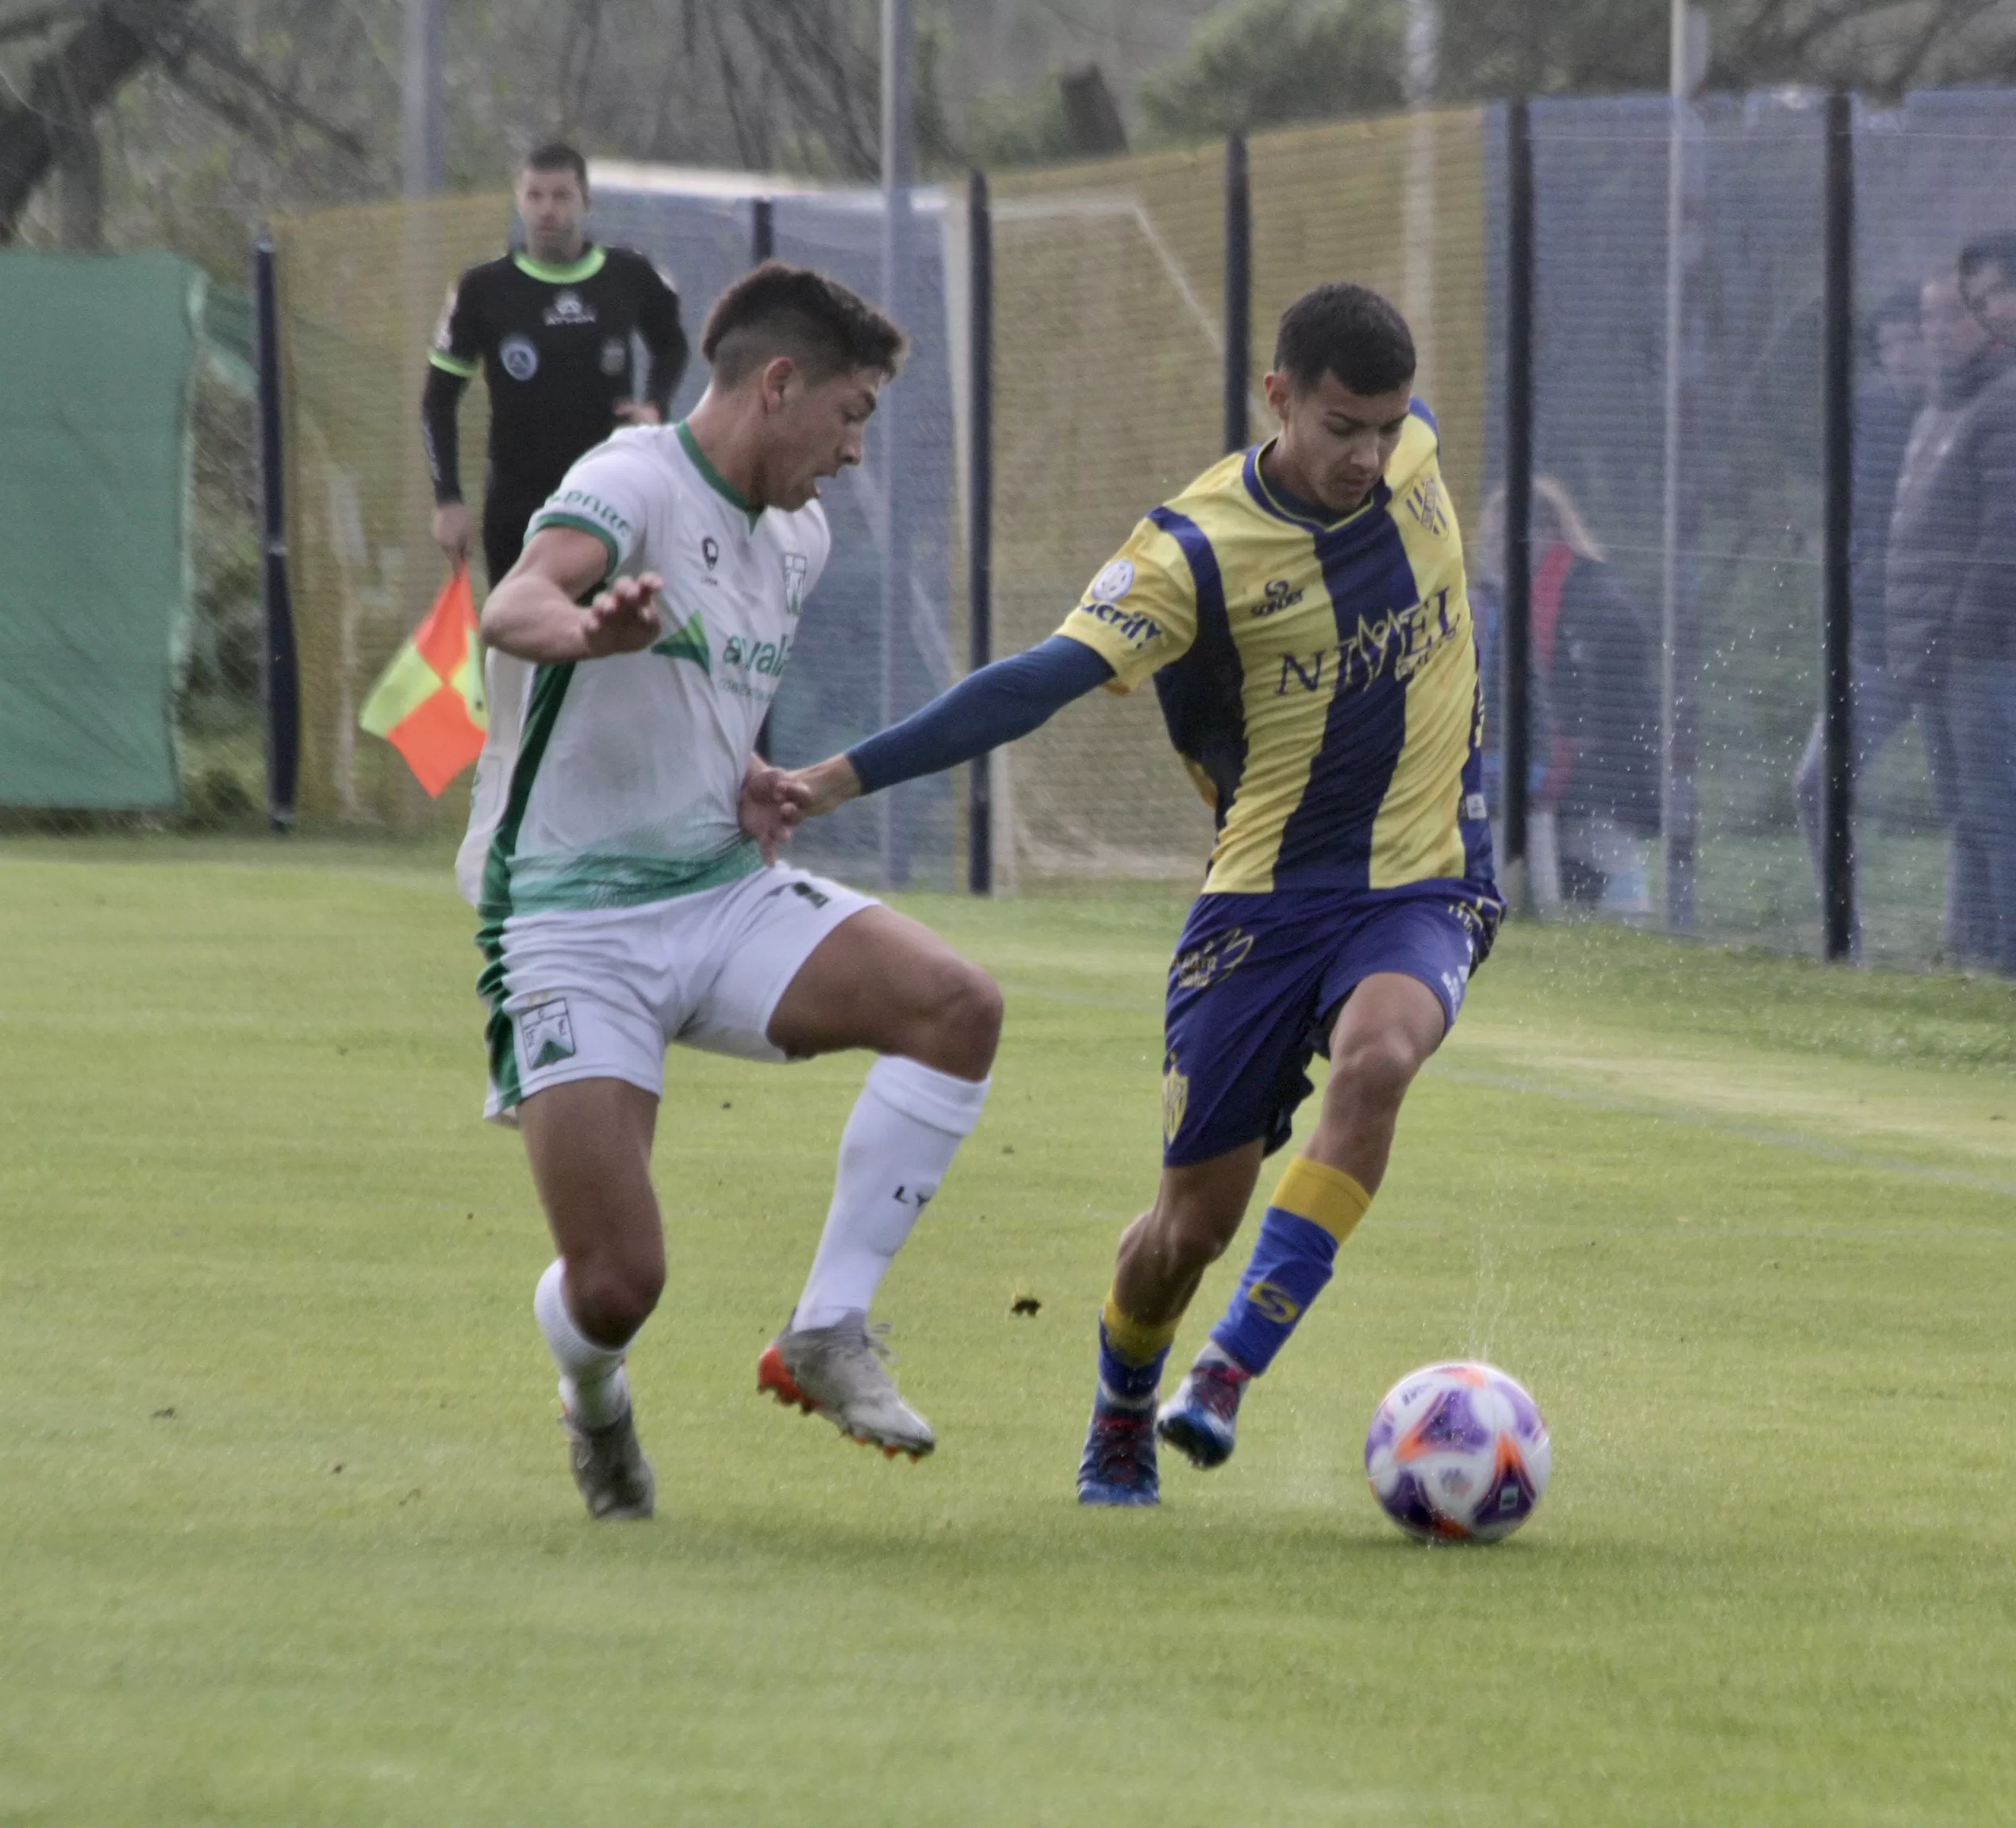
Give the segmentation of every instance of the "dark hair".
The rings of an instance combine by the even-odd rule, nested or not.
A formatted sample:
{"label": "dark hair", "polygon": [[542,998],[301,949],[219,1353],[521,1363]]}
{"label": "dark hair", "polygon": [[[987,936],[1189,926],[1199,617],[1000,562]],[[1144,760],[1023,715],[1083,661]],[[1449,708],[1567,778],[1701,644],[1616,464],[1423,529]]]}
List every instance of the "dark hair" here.
{"label": "dark hair", "polygon": [[1291,304],[1280,318],[1273,364],[1302,393],[1315,388],[1327,371],[1354,394],[1367,396],[1388,394],[1410,384],[1416,371],[1416,353],[1411,332],[1399,312],[1380,294],[1356,284],[1334,282],[1317,286]]}
{"label": "dark hair", "polygon": [[555,140],[540,144],[530,152],[521,162],[521,170],[549,173],[568,169],[574,173],[584,192],[588,190],[588,171],[586,159],[577,148],[564,142]]}
{"label": "dark hair", "polygon": [[815,271],[771,260],[758,266],[729,286],[715,302],[703,331],[701,348],[720,384],[732,387],[768,361],[785,355],[796,361],[814,382],[862,369],[874,369],[893,378],[908,347],[904,333],[895,323],[842,283]]}
{"label": "dark hair", "polygon": [[2004,230],[1979,237],[1965,244],[1958,258],[1958,274],[1963,281],[1972,278],[1982,267],[1992,265],[2000,268],[2006,281],[2016,282],[2016,230]]}
{"label": "dark hair", "polygon": [[1894,326],[1902,325],[1915,336],[1921,332],[1922,316],[1921,284],[1907,283],[1895,287],[1868,312],[1863,330],[1864,354],[1872,361],[1880,358],[1883,332]]}

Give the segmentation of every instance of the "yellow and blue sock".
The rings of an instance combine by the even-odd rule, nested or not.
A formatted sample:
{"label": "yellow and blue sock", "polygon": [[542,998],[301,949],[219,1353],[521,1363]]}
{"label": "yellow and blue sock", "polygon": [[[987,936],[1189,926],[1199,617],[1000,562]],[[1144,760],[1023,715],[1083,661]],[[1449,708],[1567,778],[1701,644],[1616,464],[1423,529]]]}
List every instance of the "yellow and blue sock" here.
{"label": "yellow and blue sock", "polygon": [[1180,1322],[1180,1317],[1154,1327],[1131,1319],[1120,1308],[1116,1294],[1109,1292],[1102,1314],[1100,1329],[1099,1374],[1104,1392],[1111,1401],[1127,1407],[1145,1407],[1153,1404],[1159,1384],[1161,1373]]}
{"label": "yellow and blue sock", "polygon": [[1277,1187],[1245,1272],[1224,1315],[1211,1333],[1211,1344],[1236,1367],[1255,1377],[1266,1370],[1311,1304],[1331,1278],[1337,1250],[1368,1210],[1372,1196],[1353,1176],[1304,1157],[1292,1161]]}

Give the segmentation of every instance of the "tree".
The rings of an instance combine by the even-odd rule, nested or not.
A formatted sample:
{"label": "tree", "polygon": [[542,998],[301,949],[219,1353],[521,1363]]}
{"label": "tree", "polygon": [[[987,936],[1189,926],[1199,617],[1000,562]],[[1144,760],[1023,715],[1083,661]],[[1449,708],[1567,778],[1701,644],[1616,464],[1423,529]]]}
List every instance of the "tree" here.
{"label": "tree", "polygon": [[[2016,71],[2016,10],[2005,0],[1707,0],[1711,58],[1705,82],[1710,89],[1738,91],[1792,84],[1859,88],[1880,98],[1893,98],[1910,86],[1987,79]],[[1490,98],[1512,94],[1663,90],[1668,84],[1668,0],[1443,0],[1441,93],[1450,100]]]}
{"label": "tree", "polygon": [[1224,134],[1292,121],[1384,111],[1400,106],[1405,98],[1403,21],[1397,0],[1237,0],[1210,14],[1196,30],[1183,58],[1150,74],[1139,87],[1137,103],[1154,137],[1177,140]]}
{"label": "tree", "polygon": [[[222,271],[240,269],[247,226],[263,213],[390,194],[399,179],[400,0],[0,0],[0,240],[60,236],[73,213],[48,207],[63,171],[104,145],[107,232],[117,243],[171,241]],[[878,10],[867,0],[467,0],[447,10],[445,54],[447,171],[451,186],[501,184],[517,154],[556,133],[577,140],[590,155],[728,165],[871,181],[880,170]],[[916,63],[919,151],[927,167],[962,163],[939,93],[940,0],[923,0]]]}
{"label": "tree", "polygon": [[[1137,92],[1138,108],[1155,137],[1191,141],[1301,120],[1382,112],[1404,101],[1401,0],[1229,0],[1203,18],[1182,55],[1144,77]],[[2016,77],[2016,0],[1707,0],[1711,49],[1707,86],[1735,91],[1791,84],[1853,86],[1884,100],[1914,86]],[[1668,82],[1668,0],[1441,0],[1438,100],[1462,102],[1533,94],[1665,90]]]}
{"label": "tree", "polygon": [[134,79],[149,70],[163,72],[192,99],[237,132],[269,136],[281,122],[314,131],[324,142],[355,155],[361,144],[286,86],[275,83],[209,22],[199,0],[52,0],[48,5],[16,5],[0,14],[0,43],[26,62],[22,77],[9,76],[0,103],[0,240],[13,240],[29,199],[52,173],[64,164],[97,188],[97,117]]}

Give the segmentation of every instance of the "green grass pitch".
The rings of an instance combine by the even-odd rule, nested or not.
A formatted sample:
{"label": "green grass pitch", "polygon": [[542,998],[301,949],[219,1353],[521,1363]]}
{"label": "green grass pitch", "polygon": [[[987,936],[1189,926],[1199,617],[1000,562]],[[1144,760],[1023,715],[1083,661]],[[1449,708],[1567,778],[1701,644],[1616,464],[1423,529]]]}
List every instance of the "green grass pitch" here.
{"label": "green grass pitch", "polygon": [[[2016,1818],[2016,997],[2004,985],[1845,974],[1610,932],[1513,928],[1408,1107],[1391,1179],[1327,1297],[1249,1405],[1238,1457],[1214,1476],[1169,1465],[1158,1514],[1081,1514],[1071,1483],[1089,1390],[1092,1321],[1118,1234],[1156,1170],[1159,981],[1181,904],[1157,894],[1046,903],[911,902],[1004,984],[1009,1020],[991,1110],[885,1290],[905,1388],[941,1432],[934,1461],[889,1464],[757,1397],[754,1366],[808,1264],[858,1060],[767,1071],[675,1053],[659,1135],[671,1282],[633,1367],[661,1507],[651,1525],[591,1527],[569,1482],[530,1290],[547,1253],[516,1140],[482,1125],[472,926],[435,853],[386,847],[148,842],[10,844],[0,864],[0,1824],[1991,1824]],[[1411,1366],[1450,1354],[1487,1355],[1529,1382],[1555,1434],[1553,1489],[1519,1538],[1484,1551],[1411,1547],[1375,1511],[1359,1469],[1363,1427],[1379,1395]],[[1178,1345],[1192,1347],[1223,1301],[1236,1261],[1214,1272]]]}

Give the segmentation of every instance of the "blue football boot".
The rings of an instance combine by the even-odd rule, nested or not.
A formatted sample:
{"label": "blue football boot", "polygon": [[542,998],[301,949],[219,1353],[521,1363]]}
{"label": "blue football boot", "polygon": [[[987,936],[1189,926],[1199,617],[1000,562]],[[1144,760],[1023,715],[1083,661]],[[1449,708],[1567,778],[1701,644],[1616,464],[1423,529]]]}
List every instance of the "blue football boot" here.
{"label": "blue football boot", "polygon": [[1153,1404],[1135,1407],[1114,1403],[1102,1384],[1096,1400],[1077,1477],[1078,1500],[1083,1505],[1110,1507],[1149,1507],[1160,1502]]}
{"label": "blue football boot", "polygon": [[1215,1358],[1199,1361],[1185,1377],[1174,1397],[1161,1410],[1155,1425],[1157,1434],[1201,1469],[1210,1469],[1222,1465],[1233,1454],[1238,1407],[1251,1375],[1238,1367]]}

